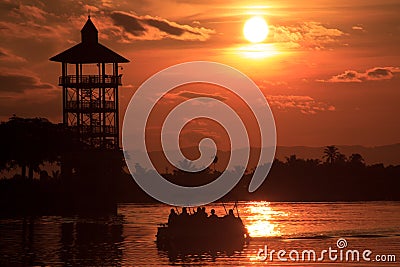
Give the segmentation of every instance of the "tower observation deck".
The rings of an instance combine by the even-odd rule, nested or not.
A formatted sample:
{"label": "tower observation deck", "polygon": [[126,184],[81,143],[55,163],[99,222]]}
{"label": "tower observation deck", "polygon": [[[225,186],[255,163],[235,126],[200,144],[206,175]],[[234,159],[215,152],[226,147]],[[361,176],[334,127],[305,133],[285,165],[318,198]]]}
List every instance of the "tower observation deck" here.
{"label": "tower observation deck", "polygon": [[126,63],[130,61],[98,42],[98,31],[89,16],[87,21],[81,31],[81,43],[80,43],[53,57],[49,60],[62,63],[62,73],[59,79],[59,84],[62,88],[63,123],[75,132],[80,140],[93,147],[107,149],[119,149],[119,111],[118,90],[120,85],[122,85],[122,76],[119,72],[119,63]]}

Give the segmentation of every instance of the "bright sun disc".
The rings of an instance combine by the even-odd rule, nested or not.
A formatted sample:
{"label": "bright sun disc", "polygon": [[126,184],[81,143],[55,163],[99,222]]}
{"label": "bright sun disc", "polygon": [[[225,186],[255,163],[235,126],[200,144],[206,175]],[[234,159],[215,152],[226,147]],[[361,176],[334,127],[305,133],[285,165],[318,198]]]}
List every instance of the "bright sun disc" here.
{"label": "bright sun disc", "polygon": [[258,43],[264,41],[268,35],[269,31],[268,25],[264,19],[261,17],[257,16],[249,19],[245,22],[243,29],[244,37],[249,41],[253,43]]}

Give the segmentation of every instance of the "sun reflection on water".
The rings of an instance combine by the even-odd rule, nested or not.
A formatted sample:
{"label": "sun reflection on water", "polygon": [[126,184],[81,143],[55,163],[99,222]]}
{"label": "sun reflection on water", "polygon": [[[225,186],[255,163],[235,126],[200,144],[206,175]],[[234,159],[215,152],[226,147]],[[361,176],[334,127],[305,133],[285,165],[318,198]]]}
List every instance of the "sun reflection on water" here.
{"label": "sun reflection on water", "polygon": [[269,202],[254,202],[248,204],[246,211],[247,216],[246,221],[246,226],[251,237],[267,237],[280,236],[281,234],[279,230],[279,225],[275,221],[277,217],[285,217],[289,215],[281,211],[276,211],[271,206]]}

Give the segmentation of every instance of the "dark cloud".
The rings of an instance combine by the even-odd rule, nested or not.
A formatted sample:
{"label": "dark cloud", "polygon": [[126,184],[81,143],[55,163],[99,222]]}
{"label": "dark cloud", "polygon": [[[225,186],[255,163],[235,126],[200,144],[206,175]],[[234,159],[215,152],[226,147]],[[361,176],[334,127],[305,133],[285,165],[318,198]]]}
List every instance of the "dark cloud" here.
{"label": "dark cloud", "polygon": [[120,27],[128,33],[132,34],[135,37],[129,36],[125,36],[125,41],[134,40],[159,40],[168,38],[171,39],[205,41],[216,31],[202,27],[194,27],[189,25],[185,25],[169,21],[163,18],[146,15],[147,16],[140,16],[133,14],[120,11],[114,11],[110,15],[115,25]]}
{"label": "dark cloud", "polygon": [[138,36],[143,35],[143,34],[146,30],[140,23],[138,19],[135,17],[131,15],[126,14],[122,12],[116,12],[118,11],[111,13],[111,17],[116,25],[123,27],[127,32],[131,33],[136,36]]}
{"label": "dark cloud", "polygon": [[179,36],[183,34],[184,32],[185,31],[181,28],[176,27],[172,26],[168,23],[165,21],[153,19],[147,19],[143,21],[145,22],[149,25],[157,28],[162,31],[172,35]]}
{"label": "dark cloud", "polygon": [[391,69],[383,68],[373,68],[375,69],[368,70],[366,74],[368,79],[376,80],[385,79],[389,79],[393,77],[393,73]]}
{"label": "dark cloud", "polygon": [[354,71],[347,71],[341,76],[339,77],[342,79],[353,79],[357,77],[357,73]]}
{"label": "dark cloud", "polygon": [[35,76],[31,75],[14,73],[4,73],[4,72],[0,74],[0,93],[5,92],[22,93],[27,90],[36,89],[52,89],[55,87],[50,84],[41,82],[39,78]]}
{"label": "dark cloud", "polygon": [[363,72],[359,72],[352,70],[348,70],[341,74],[333,76],[333,77],[327,80],[319,80],[317,81],[324,82],[356,82],[371,81],[385,80],[392,79],[396,73],[400,73],[400,67],[376,67]]}
{"label": "dark cloud", "polygon": [[360,73],[357,72],[352,70],[348,70],[341,74],[337,75],[333,77],[328,81],[333,82],[361,82],[362,80],[360,79],[361,77]]}
{"label": "dark cloud", "polygon": [[180,93],[177,95],[188,99],[198,98],[201,97],[212,98],[216,99],[220,101],[226,101],[226,98],[223,97],[218,95],[212,94],[214,95],[209,94],[197,93],[195,92],[185,91]]}

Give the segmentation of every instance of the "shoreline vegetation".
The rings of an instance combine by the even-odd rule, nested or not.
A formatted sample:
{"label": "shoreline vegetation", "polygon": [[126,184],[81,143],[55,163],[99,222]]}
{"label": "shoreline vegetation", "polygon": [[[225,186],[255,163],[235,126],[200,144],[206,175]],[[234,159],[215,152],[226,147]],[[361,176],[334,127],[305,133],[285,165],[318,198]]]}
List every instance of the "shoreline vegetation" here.
{"label": "shoreline vegetation", "polygon": [[[0,214],[73,214],[78,212],[93,213],[116,212],[116,204],[130,202],[151,203],[156,202],[138,187],[128,172],[124,162],[122,151],[112,150],[100,150],[79,141],[74,133],[61,124],[54,124],[43,118],[21,118],[14,116],[9,121],[0,123],[0,172],[12,174],[10,178],[0,179]],[[347,201],[400,201],[400,165],[366,164],[362,155],[357,153],[343,155],[336,146],[327,146],[319,159],[303,159],[293,155],[281,160],[275,159],[267,179],[255,193],[248,193],[248,186],[253,174],[252,169],[246,170],[243,177],[230,193],[220,200],[226,201],[257,200],[288,202],[324,202]],[[186,186],[196,186],[208,183],[218,177],[222,173],[211,166],[198,173],[190,173],[174,169],[166,169],[163,175],[166,179],[174,183]],[[136,171],[145,175],[147,170],[138,165]],[[58,166],[58,170],[45,169],[46,165]],[[237,167],[236,172],[245,167]]]}

